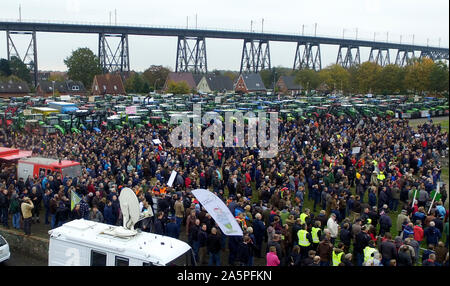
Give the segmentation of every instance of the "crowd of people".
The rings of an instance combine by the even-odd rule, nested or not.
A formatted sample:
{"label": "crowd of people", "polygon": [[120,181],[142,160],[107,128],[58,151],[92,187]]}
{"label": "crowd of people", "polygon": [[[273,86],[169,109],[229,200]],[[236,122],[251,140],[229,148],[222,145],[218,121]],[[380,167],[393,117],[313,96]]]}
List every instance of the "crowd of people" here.
{"label": "crowd of people", "polygon": [[[435,200],[431,195],[441,180],[441,160],[448,147],[448,133],[442,131],[440,126],[427,122],[414,129],[403,119],[354,119],[346,117],[318,116],[310,119],[284,120],[279,122],[279,149],[275,158],[267,159],[258,157],[258,148],[173,148],[169,141],[170,125],[149,125],[139,129],[106,130],[51,136],[5,132],[0,135],[0,145],[34,151],[32,156],[73,160],[82,163],[82,176],[74,178],[64,177],[56,173],[42,173],[36,177],[17,179],[15,165],[3,165],[0,176],[0,205],[1,221],[4,227],[9,227],[8,217],[12,217],[12,227],[20,229],[22,221],[28,235],[32,223],[43,223],[55,228],[70,220],[82,218],[117,225],[122,224],[118,198],[122,188],[129,187],[137,194],[142,211],[150,211],[154,216],[138,223],[142,230],[170,236],[187,241],[192,248],[198,264],[254,266],[258,260],[269,266],[401,266],[423,265],[432,266],[449,265],[447,185],[441,186],[441,200]],[[207,188],[222,199],[243,229],[244,236],[226,236],[190,192],[197,188]],[[72,210],[70,204],[72,191],[83,199]],[[177,172],[173,187],[168,187],[167,183],[173,169]],[[152,139],[160,139],[161,144],[155,144]]]}

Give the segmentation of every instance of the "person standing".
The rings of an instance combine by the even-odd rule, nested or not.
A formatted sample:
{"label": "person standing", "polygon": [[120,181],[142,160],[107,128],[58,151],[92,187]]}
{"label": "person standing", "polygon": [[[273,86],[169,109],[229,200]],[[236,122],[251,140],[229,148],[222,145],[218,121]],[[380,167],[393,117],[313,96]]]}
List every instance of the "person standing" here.
{"label": "person standing", "polygon": [[198,233],[199,253],[199,261],[200,265],[204,265],[207,264],[207,239],[208,235],[207,232],[207,228],[206,224],[202,224],[200,229]]}
{"label": "person standing", "polygon": [[303,228],[299,230],[297,234],[298,240],[298,244],[300,247],[301,248],[300,253],[301,257],[304,258],[306,257],[311,244],[312,240],[311,234],[307,231],[307,225],[303,223],[302,227]]}
{"label": "person standing", "polygon": [[429,245],[431,244],[435,246],[437,245],[439,240],[441,237],[441,232],[435,226],[435,224],[432,220],[429,225],[424,231],[424,237],[425,235],[427,245]]}
{"label": "person standing", "polygon": [[330,217],[327,222],[327,227],[330,231],[331,236],[331,240],[330,241],[333,246],[336,239],[338,235],[339,227],[338,223],[336,221],[336,214],[332,213]]}
{"label": "person standing", "polygon": [[207,241],[207,248],[209,255],[209,261],[208,266],[220,266],[220,261],[221,243],[221,239],[217,232],[217,230],[214,226],[211,230],[211,232],[208,236]]}
{"label": "person standing", "polygon": [[278,266],[280,265],[280,261],[277,255],[276,247],[275,246],[271,246],[269,249],[269,251],[266,255],[266,259],[267,263],[266,266]]}
{"label": "person standing", "polygon": [[386,232],[384,237],[384,241],[380,244],[379,250],[382,256],[382,264],[385,266],[389,266],[390,261],[393,260],[397,259],[397,249],[393,241],[392,242],[392,237],[390,233]]}
{"label": "person standing", "polygon": [[256,257],[261,258],[262,244],[266,230],[264,223],[262,220],[262,216],[259,212],[255,215],[255,219],[253,222],[253,226],[252,226],[255,239]]}
{"label": "person standing", "polygon": [[317,255],[320,256],[320,266],[330,266],[330,263],[332,259],[333,246],[330,242],[329,238],[327,237],[325,237],[319,244],[317,248]]}
{"label": "person standing", "polygon": [[9,213],[13,214],[12,215],[12,224],[15,229],[20,229],[20,214],[21,216],[20,209],[20,204],[18,196],[15,190],[13,190],[11,197],[9,209]]}
{"label": "person standing", "polygon": [[8,194],[8,190],[4,189],[0,193],[0,213],[1,223],[2,223],[4,227],[9,228],[8,223],[8,213],[9,203]]}
{"label": "person standing", "polygon": [[364,255],[363,251],[364,249],[368,244],[371,239],[367,229],[366,226],[362,226],[361,230],[355,237],[354,248],[353,246],[356,262],[356,266],[362,266],[364,259]]}
{"label": "person standing", "polygon": [[33,203],[30,198],[26,197],[24,197],[24,200],[21,206],[21,208],[24,220],[24,231],[25,235],[31,235],[31,229],[32,215],[32,211],[34,207]]}

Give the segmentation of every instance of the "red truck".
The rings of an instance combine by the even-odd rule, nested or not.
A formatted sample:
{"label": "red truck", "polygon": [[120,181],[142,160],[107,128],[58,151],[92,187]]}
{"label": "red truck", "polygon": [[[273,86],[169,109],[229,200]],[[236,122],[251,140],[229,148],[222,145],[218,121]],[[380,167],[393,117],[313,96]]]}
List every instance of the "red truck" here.
{"label": "red truck", "polygon": [[56,172],[60,173],[63,178],[65,176],[73,178],[76,177],[81,176],[81,166],[79,162],[66,160],[61,160],[37,157],[28,158],[22,159],[18,161],[17,170],[18,178],[22,178],[25,180],[30,176],[35,177],[39,177],[42,172],[46,175],[51,173]]}

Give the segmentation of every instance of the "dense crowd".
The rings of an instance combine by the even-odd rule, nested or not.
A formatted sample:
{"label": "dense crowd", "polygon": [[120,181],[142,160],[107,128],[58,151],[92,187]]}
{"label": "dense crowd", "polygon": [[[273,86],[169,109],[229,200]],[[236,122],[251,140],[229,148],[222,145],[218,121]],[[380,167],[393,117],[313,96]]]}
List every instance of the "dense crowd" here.
{"label": "dense crowd", "polygon": [[[34,156],[73,160],[82,163],[82,176],[75,178],[62,177],[54,172],[18,181],[14,165],[3,165],[0,176],[0,207],[3,226],[8,227],[8,218],[11,214],[13,227],[21,228],[21,219],[29,235],[31,223],[45,223],[54,228],[70,220],[82,218],[117,225],[122,224],[119,200],[120,191],[124,186],[133,189],[139,198],[141,211],[149,210],[155,216],[139,222],[140,229],[186,240],[192,247],[198,264],[254,266],[255,259],[264,258],[266,265],[297,266],[377,266],[448,265],[448,207],[444,207],[447,191],[441,191],[442,199],[433,201],[430,195],[441,179],[441,165],[439,161],[448,148],[448,133],[441,130],[440,126],[427,122],[413,130],[404,119],[356,119],[328,116],[302,120],[280,121],[279,126],[279,147],[277,157],[270,159],[259,158],[257,148],[173,148],[168,139],[172,126],[152,125],[140,129],[104,130],[100,133],[88,131],[78,134],[47,136],[6,132],[0,135],[0,146],[32,150]],[[244,231],[244,236],[224,236],[212,218],[189,191],[197,188],[208,188],[224,201]],[[72,192],[76,192],[82,199],[71,211],[70,202]],[[168,188],[167,183],[173,170],[178,171],[173,186]],[[160,139],[162,143],[156,146],[152,139]],[[354,147],[360,147],[360,152],[355,152]],[[229,256],[223,261],[223,252]]]}

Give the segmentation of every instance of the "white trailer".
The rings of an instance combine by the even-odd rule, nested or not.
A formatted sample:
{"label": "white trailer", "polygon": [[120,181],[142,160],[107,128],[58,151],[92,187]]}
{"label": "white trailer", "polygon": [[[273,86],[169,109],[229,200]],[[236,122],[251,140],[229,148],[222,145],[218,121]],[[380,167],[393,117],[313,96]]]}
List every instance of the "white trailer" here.
{"label": "white trailer", "polygon": [[168,265],[187,266],[191,265],[191,258],[192,252],[191,248],[187,243],[170,237],[139,231],[134,235],[130,235],[127,230],[120,226],[114,226],[102,223],[80,219],[71,221],[59,227],[49,231],[50,236],[49,247],[49,266],[164,266]]}

